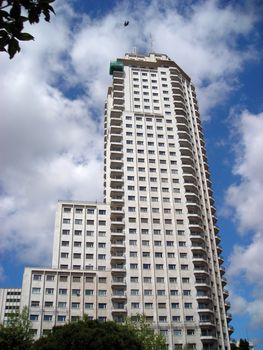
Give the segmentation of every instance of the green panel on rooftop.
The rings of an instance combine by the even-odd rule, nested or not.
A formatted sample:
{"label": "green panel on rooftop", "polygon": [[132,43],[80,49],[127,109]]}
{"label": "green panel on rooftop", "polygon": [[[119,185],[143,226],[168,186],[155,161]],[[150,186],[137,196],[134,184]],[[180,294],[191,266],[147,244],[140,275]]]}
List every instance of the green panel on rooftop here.
{"label": "green panel on rooftop", "polygon": [[114,74],[113,73],[113,71],[120,71],[122,72],[124,68],[124,66],[122,62],[116,61],[112,61],[110,64],[110,75]]}

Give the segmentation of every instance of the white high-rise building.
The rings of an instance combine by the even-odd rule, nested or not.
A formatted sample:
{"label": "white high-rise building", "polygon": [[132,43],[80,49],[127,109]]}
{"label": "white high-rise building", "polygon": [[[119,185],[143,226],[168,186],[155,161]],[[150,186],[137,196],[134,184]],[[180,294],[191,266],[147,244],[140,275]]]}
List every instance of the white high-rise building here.
{"label": "white high-rise building", "polygon": [[181,349],[187,343],[191,349],[230,349],[229,338],[232,329],[228,324],[232,316],[226,312],[230,305],[226,301],[229,292],[224,289],[225,284],[223,263],[212,190],[195,90],[190,78],[178,65],[163,54],[150,54],[145,56],[128,54],[109,65],[114,82],[109,89],[105,108],[104,141],[104,203],[68,201],[59,202],[56,217],[52,268],[42,269],[27,268],[24,275],[21,304],[29,307],[33,327],[37,336],[49,331],[53,325],[76,319],[86,314],[91,318],[123,322],[126,316],[135,316],[139,313],[145,315],[146,319],[158,331],[165,335],[169,349]]}

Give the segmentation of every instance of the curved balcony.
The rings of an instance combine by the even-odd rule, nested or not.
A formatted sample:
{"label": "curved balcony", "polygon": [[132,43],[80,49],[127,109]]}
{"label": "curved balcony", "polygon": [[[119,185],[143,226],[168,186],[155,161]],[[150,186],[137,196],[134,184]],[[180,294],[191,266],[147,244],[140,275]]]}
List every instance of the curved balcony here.
{"label": "curved balcony", "polygon": [[190,130],[187,124],[185,123],[178,123],[176,124],[177,126],[178,131],[184,131],[188,133],[189,134],[190,134]]}
{"label": "curved balcony", "polygon": [[[218,256],[218,261],[219,265],[222,265],[224,262],[224,260],[222,256]],[[221,266],[220,267],[221,269]]]}
{"label": "curved balcony", "polygon": [[115,195],[111,197],[111,204],[115,205],[118,204],[124,204],[124,199],[122,195]]}
{"label": "curved balcony", "polygon": [[184,149],[187,148],[192,151],[192,145],[190,141],[186,140],[179,139],[179,149],[184,148]]}
{"label": "curved balcony", "polygon": [[186,116],[182,115],[176,115],[176,120],[178,124],[190,125],[189,124]]}
{"label": "curved balcony", "polygon": [[113,187],[118,186],[122,186],[124,181],[123,177],[121,175],[120,177],[112,178],[111,177],[110,186]]}
{"label": "curved balcony", "polygon": [[111,220],[111,226],[112,228],[117,226],[119,227],[123,227],[125,224],[124,219],[121,217],[113,217]]}
{"label": "curved balcony", "polygon": [[217,245],[217,250],[218,254],[221,254],[223,250],[220,244]]}
{"label": "curved balcony", "polygon": [[232,314],[230,313],[228,313],[226,314],[227,322],[230,322],[232,319]]}
{"label": "curved balcony", "polygon": [[110,112],[110,118],[117,118],[121,120],[122,120],[121,115],[122,117],[122,113],[121,111],[112,109]]}
{"label": "curved balcony", "polygon": [[190,149],[186,147],[187,148],[183,147],[179,147],[180,153],[182,158],[184,156],[191,157],[193,160],[194,158],[192,150],[190,150]]}
{"label": "curved balcony", "polygon": [[225,308],[226,310],[230,309],[231,305],[229,302],[225,301]]}
{"label": "curved balcony", "polygon": [[206,314],[208,315],[204,315],[208,317],[202,319],[201,317],[199,320],[199,324],[201,328],[202,326],[202,329],[208,329],[216,327],[215,323],[213,319],[211,319],[211,315],[210,314]]}
{"label": "curved balcony", "polygon": [[222,266],[219,267],[221,276],[225,274],[226,271],[224,266],[220,265]]}
{"label": "curved balcony", "polygon": [[214,314],[214,310],[212,305],[208,304],[203,303],[205,304],[204,305],[202,304],[200,305],[199,303],[198,308],[198,313],[204,313],[208,314],[210,313]]}
{"label": "curved balcony", "polygon": [[234,327],[232,326],[228,326],[228,332],[230,336],[234,331]]}
{"label": "curved balcony", "polygon": [[192,221],[189,220],[189,229],[194,231],[196,232],[200,231],[198,232],[203,232],[203,226],[200,222],[196,222]]}
{"label": "curved balcony", "polygon": [[110,142],[117,143],[117,144],[121,142],[122,142],[122,133],[118,133],[114,134],[110,134]]}
{"label": "curved balcony", "polygon": [[115,307],[117,308],[112,307],[112,314],[126,314],[127,312],[126,306],[122,308],[118,307]]}
{"label": "curved balcony", "polygon": [[[194,268],[194,272],[195,276],[204,277],[209,275],[209,272],[207,267],[205,266],[198,265],[200,266],[195,266]],[[202,259],[196,259],[200,264],[200,260]]]}
{"label": "curved balcony", "polygon": [[121,250],[125,250],[125,244],[123,240],[113,240],[111,243],[111,251],[115,251],[117,249]]}
{"label": "curved balcony", "polygon": [[183,95],[181,94],[175,94],[173,95],[174,99],[174,103],[183,103],[185,106],[185,100]]}
{"label": "curved balcony", "polygon": [[229,296],[229,291],[225,289],[223,289],[223,295],[225,299]]}
{"label": "curved balcony", "polygon": [[183,84],[182,86],[181,82],[177,81],[172,82],[174,83],[171,82],[172,86],[172,90],[175,94],[178,89],[183,92]]}
{"label": "curved balcony", "polygon": [[[189,140],[187,141],[191,142],[191,137],[190,137],[188,132],[182,131],[178,131],[178,135],[179,141],[182,140]],[[192,148],[192,145],[191,146]]]}
{"label": "curved balcony", "polygon": [[212,299],[210,292],[201,290],[197,290],[196,298],[198,302],[200,299],[201,303],[203,301],[209,301],[209,303]]}
{"label": "curved balcony", "polygon": [[224,287],[227,283],[227,282],[226,278],[222,277],[221,278],[222,286]]}
{"label": "curved balcony", "polygon": [[122,124],[122,120],[119,118],[112,117],[111,119],[110,117],[110,126],[121,126]]}
{"label": "curved balcony", "polygon": [[192,165],[186,164],[182,164],[182,169],[184,174],[187,174],[196,175],[195,167]]}
{"label": "curved balcony", "polygon": [[120,218],[120,216],[123,217],[124,215],[124,211],[122,207],[120,206],[121,207],[117,206],[112,206],[111,209],[111,217],[119,216]]}
{"label": "curved balcony", "polygon": [[196,278],[195,285],[196,288],[200,288],[210,290],[211,288],[210,281],[206,279],[200,279]]}
{"label": "curved balcony", "polygon": [[190,232],[191,246],[191,250],[193,254],[199,253],[204,254],[202,253],[207,253],[207,251],[204,238],[203,236],[192,236]]}
{"label": "curved balcony", "polygon": [[181,160],[183,165],[192,165],[190,166],[194,167],[194,161],[192,155],[191,156],[187,155],[181,155]]}
{"label": "curved balcony", "polygon": [[122,132],[122,126],[120,125],[114,125],[110,127],[110,134],[121,134]]}

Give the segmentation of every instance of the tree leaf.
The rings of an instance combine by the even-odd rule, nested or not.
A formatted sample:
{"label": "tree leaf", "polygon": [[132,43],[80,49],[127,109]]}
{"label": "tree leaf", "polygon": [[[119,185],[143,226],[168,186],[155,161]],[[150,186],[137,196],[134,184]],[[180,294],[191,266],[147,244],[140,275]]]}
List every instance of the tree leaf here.
{"label": "tree leaf", "polygon": [[22,40],[20,41],[25,41],[34,40],[34,38],[31,34],[27,33],[20,33],[16,35],[17,39]]}

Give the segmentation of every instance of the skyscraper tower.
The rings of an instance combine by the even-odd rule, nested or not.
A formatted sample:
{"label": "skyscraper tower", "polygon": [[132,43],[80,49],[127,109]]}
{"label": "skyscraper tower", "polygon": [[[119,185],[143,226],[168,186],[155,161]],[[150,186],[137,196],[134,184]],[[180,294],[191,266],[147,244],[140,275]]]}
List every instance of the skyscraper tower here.
{"label": "skyscraper tower", "polygon": [[[195,89],[189,76],[174,62],[165,55],[151,54],[147,56],[128,54],[123,58],[111,63],[110,72],[113,77],[113,85],[109,89],[105,117],[105,201],[110,204],[112,254],[111,263],[112,275],[126,276],[127,314],[141,313],[167,336],[171,348],[180,348],[182,344],[188,343],[198,349],[229,349],[228,321],[230,316],[225,312],[229,305],[225,302],[228,292],[223,288],[225,284],[223,262],[219,237],[210,177]],[[122,260],[114,257],[122,252],[126,253]],[[115,247],[117,238],[124,246]],[[127,268],[117,272],[116,266]]]}
{"label": "skyscraper tower", "polygon": [[212,190],[195,89],[190,78],[178,65],[165,55],[152,53],[148,55],[128,54],[110,64],[110,72],[114,81],[108,91],[107,101],[105,106],[104,141],[104,203],[69,201],[59,201],[57,210],[54,240],[52,268],[43,269],[27,268],[24,274],[21,306],[28,306],[36,337],[46,333],[55,325],[62,324],[68,320],[75,320],[84,315],[104,321],[109,318],[122,323],[127,316],[135,317],[143,313],[151,326],[166,337],[168,349],[182,349],[185,344],[194,349],[230,350],[229,337],[232,329],[228,324],[232,316],[226,312],[229,307],[222,257]]}

